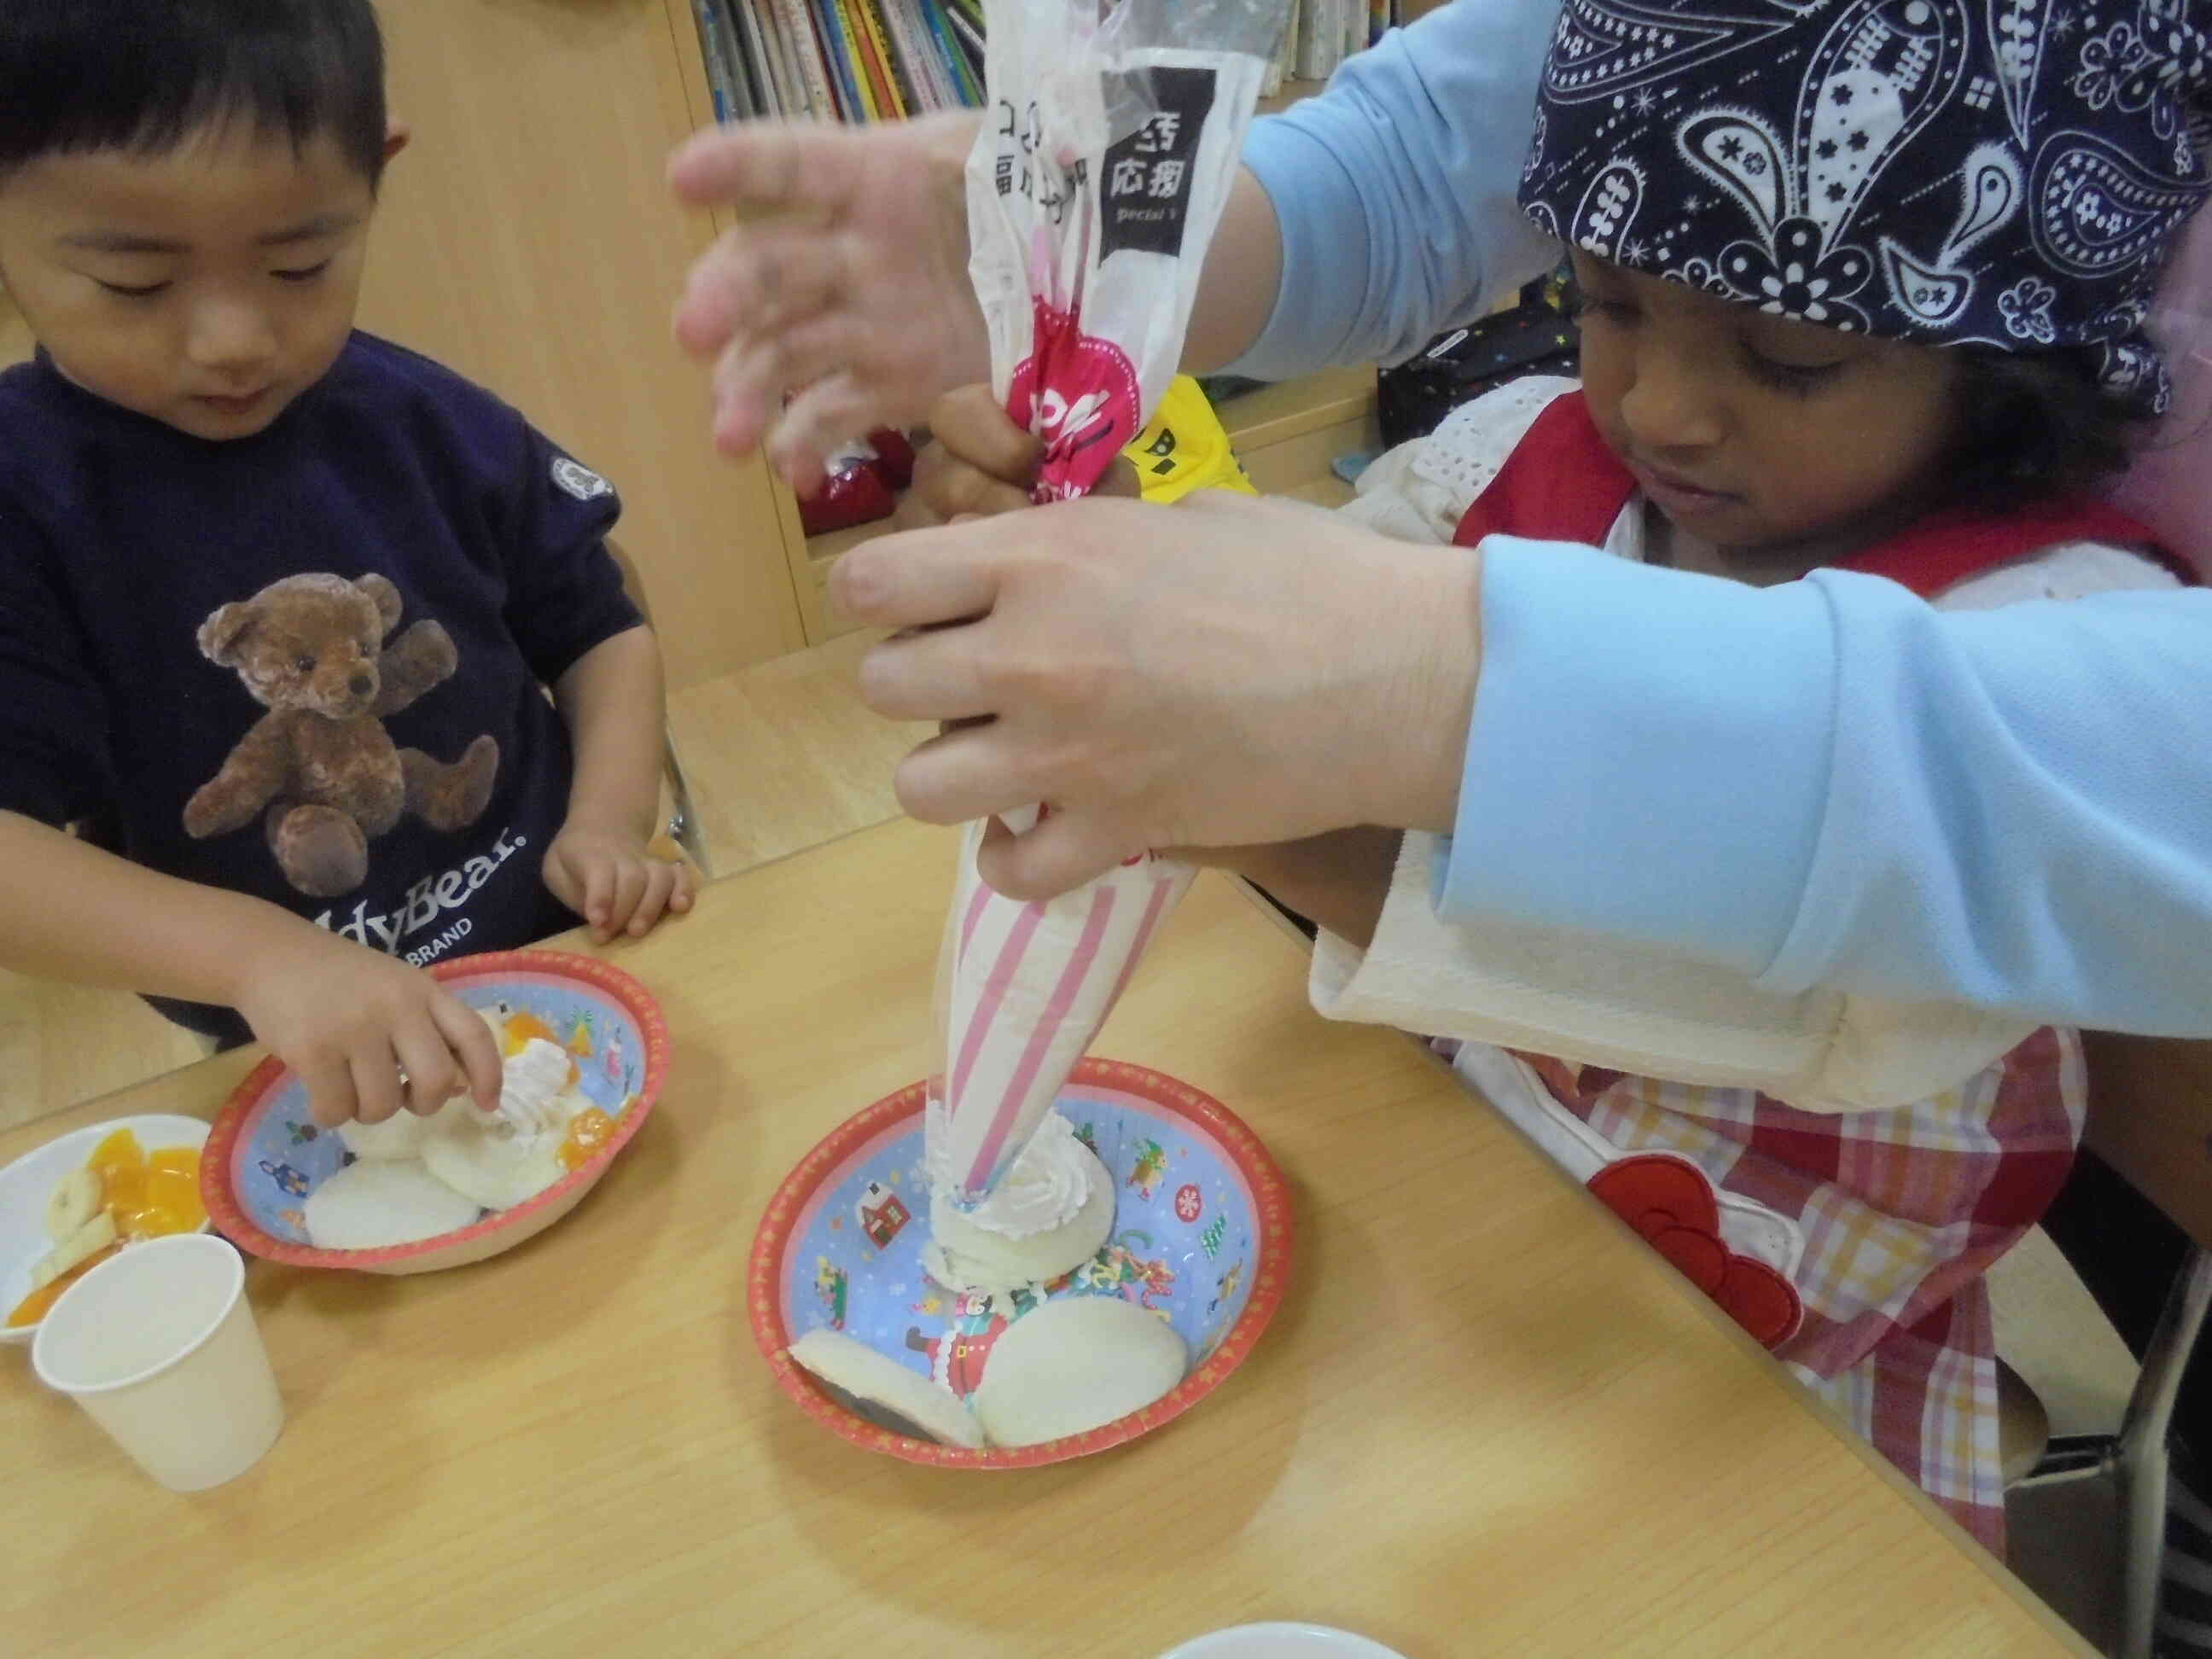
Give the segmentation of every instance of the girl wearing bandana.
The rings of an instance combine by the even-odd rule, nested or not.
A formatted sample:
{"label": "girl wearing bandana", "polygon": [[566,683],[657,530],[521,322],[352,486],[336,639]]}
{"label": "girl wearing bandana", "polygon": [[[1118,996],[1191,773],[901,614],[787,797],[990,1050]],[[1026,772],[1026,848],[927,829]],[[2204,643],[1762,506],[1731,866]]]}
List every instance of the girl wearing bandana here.
{"label": "girl wearing bandana", "polygon": [[[1765,586],[1836,567],[1886,578],[1946,609],[2176,586],[2185,578],[2144,526],[2087,492],[2124,461],[2131,427],[2165,409],[2168,379],[2142,326],[2165,251],[2208,190],[2197,118],[2207,72],[2205,34],[2183,9],[1957,0],[1568,0],[1547,61],[1520,200],[1532,222],[1567,245],[1583,298],[1583,380],[1525,380],[1490,393],[1370,468],[1348,515],[1401,538],[1470,545],[1495,534],[1599,548],[1619,556]],[[1819,988],[1795,997],[1611,940],[1583,950],[1533,927],[1439,920],[1432,896],[1449,849],[1437,836],[1370,830],[1218,856],[1322,924],[1311,989],[1323,1013],[1433,1033],[1458,1070],[1982,1540],[2002,1549],[1995,1358],[1984,1271],[2042,1214],[2065,1177],[2081,1127],[2084,1075],[2074,1034],[1971,1007],[1896,1003]],[[945,447],[1015,483],[1021,453],[971,399],[935,424]],[[1605,811],[1601,767],[1562,756],[1590,780],[1587,811]],[[1680,814],[1724,817],[1731,802],[1685,796]],[[1607,641],[1589,639],[1586,671],[1604,676]]]}
{"label": "girl wearing bandana", "polygon": [[[1854,0],[1817,5],[1568,0],[1547,63],[1520,201],[1531,220],[1566,244],[1581,295],[1583,380],[1524,380],[1486,395],[1373,468],[1351,514],[1386,532],[1469,545],[1492,533],[1601,547],[1617,556],[1766,586],[1835,566],[1889,578],[1942,608],[2174,586],[2184,577],[2148,528],[2087,492],[2123,464],[2130,426],[2166,409],[2167,376],[2142,325],[2167,245],[2208,191],[2199,142],[2207,43],[2191,12],[1942,0]],[[1400,848],[1389,895],[1366,949],[1322,935],[1314,991],[1325,1012],[1445,1032],[1455,1067],[1978,1537],[2002,1549],[1994,1343],[1984,1271],[2039,1218],[2063,1182],[2081,1126],[2083,1075],[2075,1035],[1957,1010],[1815,996],[1816,1009],[1674,982],[1661,962],[1619,952],[1561,975],[1553,942],[1437,925],[1426,895],[1436,850],[1418,835]],[[1684,812],[1726,814],[1727,800],[1684,800]]]}

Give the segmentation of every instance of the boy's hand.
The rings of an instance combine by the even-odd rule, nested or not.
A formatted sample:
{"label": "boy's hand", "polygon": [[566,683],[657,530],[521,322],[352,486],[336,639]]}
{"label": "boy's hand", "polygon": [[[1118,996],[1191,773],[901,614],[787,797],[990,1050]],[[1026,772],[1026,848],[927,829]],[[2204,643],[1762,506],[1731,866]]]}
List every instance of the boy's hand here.
{"label": "boy's hand", "polygon": [[[1041,441],[1018,425],[1000,407],[988,386],[975,385],[954,390],[938,400],[929,418],[933,440],[918,456],[914,483],[899,503],[895,521],[901,529],[925,528],[969,517],[990,516],[1030,506],[1030,492],[1042,453]],[[1137,472],[1127,456],[1117,457],[1092,494],[1134,497],[1140,494]]]}
{"label": "boy's hand", "polygon": [[636,835],[572,817],[550,845],[544,861],[544,878],[553,895],[586,921],[602,945],[623,932],[634,938],[645,936],[665,913],[684,914],[691,908],[697,878],[688,860],[662,859]]}
{"label": "boy's hand", "polygon": [[316,1123],[330,1128],[350,1118],[377,1123],[404,1108],[427,1116],[465,1089],[487,1110],[497,1108],[501,1095],[501,1060],[489,1028],[477,1015],[421,970],[376,951],[325,933],[289,948],[264,954],[243,980],[235,1005],[257,1036],[303,1079]]}

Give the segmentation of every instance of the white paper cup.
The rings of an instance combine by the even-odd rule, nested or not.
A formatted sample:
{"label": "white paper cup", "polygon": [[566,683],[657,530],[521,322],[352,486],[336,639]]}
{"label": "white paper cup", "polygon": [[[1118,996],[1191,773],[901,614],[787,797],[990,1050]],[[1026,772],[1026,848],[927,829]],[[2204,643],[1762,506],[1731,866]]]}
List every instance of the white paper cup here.
{"label": "white paper cup", "polygon": [[270,1365],[243,1290],[243,1262],[235,1248],[211,1234],[164,1237],[129,1247],[87,1273],[58,1298],[38,1331],[32,1350],[33,1368],[46,1384],[74,1398],[155,1480],[176,1492],[193,1492],[221,1485],[250,1468],[276,1440],[284,1416]]}

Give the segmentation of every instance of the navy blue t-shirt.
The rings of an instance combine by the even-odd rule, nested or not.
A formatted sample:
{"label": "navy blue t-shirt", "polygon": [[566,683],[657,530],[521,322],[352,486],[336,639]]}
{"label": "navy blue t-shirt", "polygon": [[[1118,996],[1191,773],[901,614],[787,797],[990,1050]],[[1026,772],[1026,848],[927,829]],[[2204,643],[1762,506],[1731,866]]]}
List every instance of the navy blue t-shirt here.
{"label": "navy blue t-shirt", "polygon": [[[259,435],[221,444],[195,438],[85,393],[41,357],[0,374],[0,808],[66,826],[152,870],[266,899],[362,943],[412,961],[523,945],[574,923],[540,879],[542,852],[564,819],[573,763],[567,731],[544,690],[591,648],[640,622],[604,541],[620,508],[609,483],[560,451],[502,402],[416,353],[356,333],[329,374]],[[229,1011],[165,1007],[189,1025],[230,1038],[244,1030]]]}

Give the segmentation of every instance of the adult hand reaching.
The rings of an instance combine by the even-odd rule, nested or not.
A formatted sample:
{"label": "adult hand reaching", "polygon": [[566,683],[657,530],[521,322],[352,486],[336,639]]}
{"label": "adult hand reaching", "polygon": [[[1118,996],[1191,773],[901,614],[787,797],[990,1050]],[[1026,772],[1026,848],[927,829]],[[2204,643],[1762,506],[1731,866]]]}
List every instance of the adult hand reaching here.
{"label": "adult hand reaching", "polygon": [[811,495],[835,446],[871,428],[919,422],[939,394],[989,374],[984,322],[969,279],[964,164],[981,118],[970,112],[858,128],[760,122],[699,135],[676,151],[669,172],[677,195],[696,206],[734,206],[745,218],[696,261],[676,313],[676,336],[688,353],[714,363],[714,441],[726,453],[742,453],[767,438],[771,461],[798,491]]}
{"label": "adult hand reaching", "polygon": [[850,551],[831,576],[834,601],[860,623],[905,631],[873,649],[860,669],[863,697],[886,717],[950,723],[901,763],[896,784],[905,810],[925,821],[957,823],[1043,800],[1052,809],[1042,825],[1018,839],[994,830],[979,863],[991,885],[1018,898],[1060,892],[1145,849],[1274,842],[1362,823],[1444,830],[1453,821],[1478,665],[1477,554],[1467,549],[1413,549],[1295,504],[1209,495],[1170,509],[1124,501],[1080,501],[882,538]]}

